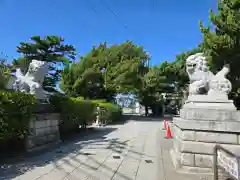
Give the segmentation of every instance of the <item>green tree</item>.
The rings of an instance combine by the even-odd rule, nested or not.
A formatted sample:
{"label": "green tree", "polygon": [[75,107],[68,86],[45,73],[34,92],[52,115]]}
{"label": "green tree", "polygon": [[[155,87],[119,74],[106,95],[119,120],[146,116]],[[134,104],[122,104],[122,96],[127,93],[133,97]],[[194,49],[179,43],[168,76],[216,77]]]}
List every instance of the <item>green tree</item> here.
{"label": "green tree", "polygon": [[47,36],[43,38],[39,36],[35,36],[31,37],[32,42],[24,43],[26,42],[21,42],[19,46],[17,46],[17,51],[23,55],[23,57],[13,61],[13,65],[16,67],[20,67],[23,73],[27,73],[29,63],[34,59],[48,62],[49,66],[49,71],[46,77],[45,78],[43,85],[44,89],[48,91],[54,91],[55,89],[56,84],[60,79],[61,65],[68,65],[75,57],[75,48],[71,45],[64,45],[64,39],[60,37],[56,36]]}
{"label": "green tree", "polygon": [[165,93],[170,94],[174,94],[178,96],[183,98],[184,93],[189,90],[188,89],[189,79],[186,70],[186,60],[189,56],[203,51],[202,47],[201,43],[197,48],[192,48],[194,49],[182,53],[177,55],[175,61],[171,62],[166,62],[168,61],[163,62],[159,67],[160,70],[162,75],[166,77],[166,83],[168,83],[167,89],[165,89]]}
{"label": "green tree", "polygon": [[238,97],[240,93],[240,73],[238,67],[240,67],[240,63],[239,59],[240,55],[240,0],[223,0],[218,2],[218,13],[214,13],[211,9],[210,15],[210,19],[213,25],[214,30],[210,30],[212,26],[204,27],[201,21],[200,28],[204,36],[203,41],[204,52],[208,55],[211,67],[214,72],[218,71],[226,64],[230,64],[230,72],[228,75],[229,80],[231,81],[233,86],[232,93],[229,97]]}
{"label": "green tree", "polygon": [[153,115],[160,115],[162,112],[163,100],[162,93],[165,93],[167,89],[168,89],[170,84],[167,82],[167,78],[164,76],[163,75],[160,68],[158,67],[151,67],[148,72],[144,75],[142,79],[143,81],[143,85],[142,87],[137,94],[138,98],[139,99],[141,104],[145,106],[145,114],[148,115],[148,107],[150,107],[153,113]]}
{"label": "green tree", "polygon": [[9,65],[7,65],[6,60],[6,59],[0,59],[0,90],[6,89],[5,88],[6,84],[8,81],[10,77],[8,74],[9,72],[10,74],[11,69]]}
{"label": "green tree", "polygon": [[103,83],[104,85],[104,80],[102,75],[100,72],[96,72],[91,69],[87,69],[82,75],[82,76],[81,80],[80,78],[76,80],[73,86],[73,89],[84,97],[88,99],[92,99],[101,98],[101,97],[104,92],[104,88]]}
{"label": "green tree", "polygon": [[[143,47],[135,45],[131,41],[127,41],[123,43],[118,45],[112,45],[108,47],[106,42],[102,43],[97,46],[93,46],[90,52],[85,55],[86,56],[81,57],[79,62],[68,67],[67,67],[62,75],[61,87],[63,91],[67,92],[70,94],[74,94],[77,96],[85,96],[86,98],[86,93],[83,93],[83,91],[89,92],[93,91],[98,92],[98,97],[101,98],[107,94],[111,94],[111,96],[116,93],[132,92],[134,93],[141,88],[142,84],[142,78],[147,71],[148,67],[146,66],[150,58],[148,54],[144,51]],[[91,78],[96,77],[98,78]]]}

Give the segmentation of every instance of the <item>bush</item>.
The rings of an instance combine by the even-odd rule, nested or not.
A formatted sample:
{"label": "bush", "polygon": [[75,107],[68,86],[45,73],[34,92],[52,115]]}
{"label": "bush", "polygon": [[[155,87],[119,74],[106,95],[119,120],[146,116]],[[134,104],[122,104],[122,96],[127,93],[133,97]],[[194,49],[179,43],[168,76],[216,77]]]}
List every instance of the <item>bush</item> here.
{"label": "bush", "polygon": [[101,110],[100,111],[100,121],[104,123],[108,123],[115,122],[121,119],[122,114],[122,110],[118,105],[108,102],[107,102],[103,100],[94,100],[93,102],[97,105],[95,106],[99,106]]}
{"label": "bush", "polygon": [[29,123],[32,113],[33,105],[35,101],[35,100],[34,96],[28,94],[15,92],[0,92],[0,143],[6,142],[10,140],[17,139],[24,139],[27,134],[29,133]]}
{"label": "bush", "polygon": [[61,117],[60,128],[60,133],[67,133],[77,131],[79,128],[79,126],[86,126],[87,124],[91,124],[95,119],[95,105],[94,103],[90,101],[84,100],[81,98],[70,98],[66,97],[58,96],[55,95],[50,98],[51,103],[54,105],[56,111],[60,113]]}
{"label": "bush", "polygon": [[91,101],[97,105],[99,103],[106,103],[108,101],[104,99],[96,99],[98,100],[93,100]]}
{"label": "bush", "polygon": [[61,134],[65,134],[71,132],[75,132],[79,129],[79,125],[84,127],[89,124],[92,124],[96,119],[97,110],[97,106],[99,106],[101,110],[100,113],[100,121],[104,123],[116,122],[120,119],[122,114],[122,110],[116,105],[106,101],[107,100],[84,100],[82,97],[72,98],[56,95],[50,98],[51,103],[54,105],[56,112],[60,113],[61,116],[60,131]]}

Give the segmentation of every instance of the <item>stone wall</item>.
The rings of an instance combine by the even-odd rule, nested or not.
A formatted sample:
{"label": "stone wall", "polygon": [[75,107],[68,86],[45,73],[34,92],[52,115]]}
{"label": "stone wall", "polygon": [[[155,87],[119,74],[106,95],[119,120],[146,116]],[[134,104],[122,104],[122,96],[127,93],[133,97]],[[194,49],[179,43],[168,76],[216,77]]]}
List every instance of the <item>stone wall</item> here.
{"label": "stone wall", "polygon": [[220,144],[223,147],[235,154],[240,156],[240,121],[239,114],[231,102],[221,103],[215,103],[195,102],[193,103],[189,103],[184,105],[180,113],[180,117],[175,117],[173,120],[173,133],[174,137],[173,144],[173,148],[171,152],[173,162],[176,168],[186,172],[201,173],[213,173],[213,160],[214,148],[216,144]]}
{"label": "stone wall", "polygon": [[59,129],[59,125],[60,115],[56,113],[42,113],[40,114],[34,114],[31,119],[30,124],[31,135],[27,137],[26,142],[26,147],[27,151],[32,151],[41,149],[57,143],[60,142]]}
{"label": "stone wall", "polygon": [[213,162],[213,152],[215,144],[221,144],[221,146],[232,152],[236,154],[240,154],[240,135],[237,133],[212,132],[203,131],[199,131],[183,130],[176,126],[174,126],[174,141],[175,139],[174,147],[174,151],[175,155],[179,156],[179,162],[183,168],[187,169],[195,167],[194,170],[204,172],[212,172]]}

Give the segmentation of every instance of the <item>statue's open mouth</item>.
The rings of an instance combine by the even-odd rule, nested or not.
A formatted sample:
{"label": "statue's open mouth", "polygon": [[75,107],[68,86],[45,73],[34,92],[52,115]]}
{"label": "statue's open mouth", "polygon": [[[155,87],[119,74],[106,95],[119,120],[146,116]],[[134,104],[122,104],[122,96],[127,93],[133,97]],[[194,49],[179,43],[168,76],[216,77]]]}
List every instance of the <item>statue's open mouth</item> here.
{"label": "statue's open mouth", "polygon": [[190,69],[194,69],[195,68],[197,64],[187,64],[187,68]]}

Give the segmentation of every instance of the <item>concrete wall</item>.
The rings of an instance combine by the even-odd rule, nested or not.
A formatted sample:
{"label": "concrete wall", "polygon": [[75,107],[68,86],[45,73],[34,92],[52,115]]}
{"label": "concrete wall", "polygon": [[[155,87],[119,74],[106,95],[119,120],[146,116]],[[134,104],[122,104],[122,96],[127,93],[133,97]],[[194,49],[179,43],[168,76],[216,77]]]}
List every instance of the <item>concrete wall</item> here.
{"label": "concrete wall", "polygon": [[56,113],[49,113],[51,114],[45,113],[41,113],[43,114],[34,114],[31,119],[29,126],[30,126],[31,133],[32,134],[27,137],[26,142],[26,147],[27,151],[31,151],[41,149],[57,143],[60,142],[59,127],[59,125],[60,115]]}

